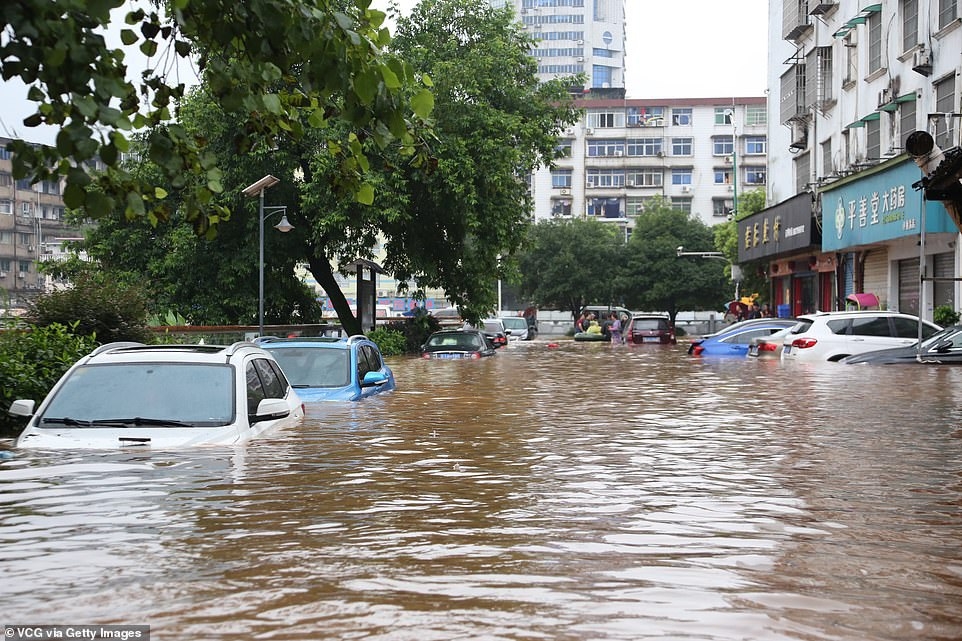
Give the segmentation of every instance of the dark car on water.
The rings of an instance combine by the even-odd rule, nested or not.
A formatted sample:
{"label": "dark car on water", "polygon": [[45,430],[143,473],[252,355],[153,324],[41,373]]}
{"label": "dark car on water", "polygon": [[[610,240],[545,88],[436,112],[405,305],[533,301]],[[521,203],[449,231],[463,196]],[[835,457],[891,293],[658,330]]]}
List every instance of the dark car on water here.
{"label": "dark car on water", "polygon": [[460,330],[442,330],[431,334],[421,348],[421,356],[426,359],[477,359],[495,354],[495,348],[484,332],[474,329],[462,329]]}
{"label": "dark car on water", "polygon": [[962,325],[955,325],[940,331],[919,343],[907,346],[874,351],[848,356],[837,362],[845,364],[912,364],[935,365],[962,365]]}

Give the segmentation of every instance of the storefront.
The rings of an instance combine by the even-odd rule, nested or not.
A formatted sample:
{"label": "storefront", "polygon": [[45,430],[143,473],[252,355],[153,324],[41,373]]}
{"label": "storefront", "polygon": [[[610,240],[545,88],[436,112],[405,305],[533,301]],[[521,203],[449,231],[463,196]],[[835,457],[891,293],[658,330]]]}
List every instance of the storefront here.
{"label": "storefront", "polygon": [[820,192],[822,217],[822,251],[838,255],[840,298],[851,293],[873,293],[878,297],[881,307],[932,318],[933,299],[940,296],[939,304],[955,305],[955,286],[927,282],[924,292],[925,309],[919,311],[923,294],[920,277],[923,224],[925,229],[925,268],[927,275],[951,279],[956,273],[956,251],[957,229],[940,202],[924,200],[922,193],[911,186],[923,176],[917,166],[909,160],[894,159],[872,169],[831,184]]}
{"label": "storefront", "polygon": [[738,222],[739,244],[739,263],[755,261],[763,264],[771,284],[771,303],[781,316],[793,316],[810,311],[832,309],[834,293],[835,256],[821,253],[821,233],[814,216],[812,194],[803,193],[754,214]]}

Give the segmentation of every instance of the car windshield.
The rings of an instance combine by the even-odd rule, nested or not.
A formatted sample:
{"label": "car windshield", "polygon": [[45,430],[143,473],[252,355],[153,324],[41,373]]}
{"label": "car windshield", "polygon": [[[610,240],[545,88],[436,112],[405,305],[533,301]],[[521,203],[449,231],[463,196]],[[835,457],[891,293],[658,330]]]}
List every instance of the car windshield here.
{"label": "car windshield", "polygon": [[270,350],[293,387],[297,388],[314,387],[343,387],[351,384],[350,349],[313,346],[311,347],[284,347]]}
{"label": "car windshield", "polygon": [[962,328],[956,327],[950,327],[939,332],[924,340],[922,344],[923,349],[931,349],[936,345],[946,342],[951,342],[953,348],[957,348],[962,347]]}
{"label": "car windshield", "polygon": [[434,335],[429,338],[426,345],[426,349],[439,350],[458,350],[473,351],[482,349],[481,337],[477,334],[463,333],[454,334]]}
{"label": "car windshield", "polygon": [[234,420],[234,369],[226,364],[155,363],[114,363],[82,366],[73,371],[57,391],[44,412],[40,424],[73,424],[95,421],[127,421],[135,418],[141,421],[169,421],[204,427],[232,424]]}
{"label": "car windshield", "polygon": [[527,323],[526,319],[519,317],[511,317],[502,319],[504,326],[509,329],[522,329],[522,330],[527,328]]}
{"label": "car windshield", "polygon": [[633,328],[637,331],[646,331],[668,329],[668,322],[662,319],[638,319],[636,318],[633,323]]}

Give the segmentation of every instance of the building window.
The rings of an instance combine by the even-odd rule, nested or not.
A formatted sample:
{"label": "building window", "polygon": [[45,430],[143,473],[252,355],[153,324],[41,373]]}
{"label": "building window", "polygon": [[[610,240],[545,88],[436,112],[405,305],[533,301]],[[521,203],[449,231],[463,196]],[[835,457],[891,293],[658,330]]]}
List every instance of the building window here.
{"label": "building window", "polygon": [[763,167],[753,167],[749,166],[744,169],[745,173],[745,180],[746,184],[755,185],[762,185],[766,184],[766,169]]}
{"label": "building window", "polygon": [[730,199],[725,199],[717,198],[712,200],[712,213],[713,217],[727,217],[732,213],[733,207],[733,201]]}
{"label": "building window", "polygon": [[904,102],[899,105],[900,135],[900,147],[904,151],[907,137],[917,129],[917,111],[916,100]]}
{"label": "building window", "polygon": [[12,214],[12,207],[13,209],[12,201],[8,200],[0,200],[0,214]]}
{"label": "building window", "polygon": [[866,159],[871,159],[878,160],[881,156],[881,119],[866,122],[866,139],[867,143],[866,152]]}
{"label": "building window", "polygon": [[0,172],[0,186],[9,186],[13,184],[13,182],[11,174],[3,172]]}
{"label": "building window", "polygon": [[693,155],[693,139],[689,137],[684,138],[671,138],[672,150],[672,156],[689,156]]}
{"label": "building window", "polygon": [[0,160],[8,160],[12,159],[12,153],[4,146],[0,146]]}
{"label": "building window", "polygon": [[614,72],[614,68],[610,66],[600,65],[592,65],[592,87],[599,88],[608,88],[612,86]]}
{"label": "building window", "polygon": [[592,157],[623,156],[625,152],[625,140],[601,139],[593,140],[588,140],[587,151],[587,156]]}
{"label": "building window", "polygon": [[902,51],[907,52],[913,49],[918,42],[918,0],[901,0],[902,30]]}
{"label": "building window", "polygon": [[733,107],[714,107],[714,125],[731,125],[733,117]]}
{"label": "building window", "polygon": [[20,260],[18,262],[19,272],[28,273],[30,272],[30,267],[31,263],[28,261]]}
{"label": "building window", "polygon": [[663,140],[660,138],[640,138],[638,139],[629,139],[627,142],[627,154],[630,156],[658,156],[663,155]]}
{"label": "building window", "polygon": [[670,204],[672,209],[683,212],[687,214],[691,213],[692,197],[672,197]]}
{"label": "building window", "polygon": [[635,217],[644,213],[646,204],[651,199],[648,197],[628,197],[626,200],[626,214],[630,217]]}
{"label": "building window", "polygon": [[796,193],[800,193],[806,191],[809,183],[811,182],[810,177],[810,165],[811,161],[809,152],[808,153],[798,154],[794,160],[795,170],[795,187]]}
{"label": "building window", "polygon": [[11,261],[8,259],[0,259],[0,271],[7,272],[11,271]]}
{"label": "building window", "polygon": [[845,36],[843,44],[846,58],[845,73],[842,83],[847,85],[856,82],[858,75],[858,57],[856,31],[852,30]]}
{"label": "building window", "polygon": [[554,217],[571,217],[572,203],[571,199],[551,199],[551,215]]}
{"label": "building window", "polygon": [[868,70],[869,74],[882,69],[882,22],[881,13],[873,13],[868,17],[866,22],[868,37]]}
{"label": "building window", "polygon": [[957,18],[958,14],[957,0],[939,0],[939,29],[945,28],[953,21]]}
{"label": "building window", "polygon": [[32,191],[32,187],[30,179],[20,179],[16,181],[16,189],[23,191]]}
{"label": "building window", "polygon": [[589,112],[587,116],[587,126],[590,128],[620,128],[625,126],[625,114],[622,110],[617,112]]}
{"label": "building window", "polygon": [[731,156],[734,152],[733,136],[715,136],[712,138],[713,150],[713,155],[718,156]]}
{"label": "building window", "polygon": [[663,174],[661,170],[639,169],[631,169],[626,172],[626,186],[631,187],[661,187],[663,183]]}
{"label": "building window", "polygon": [[552,178],[552,188],[570,188],[572,183],[572,170],[552,170],[551,174]]}
{"label": "building window", "polygon": [[665,112],[665,107],[627,107],[626,112],[627,124],[631,127],[641,127],[664,126],[665,122],[664,116]]}
{"label": "building window", "polygon": [[716,168],[713,173],[714,177],[714,184],[719,185],[728,185],[732,184],[732,174],[730,168]]}
{"label": "building window", "polygon": [[572,143],[571,139],[561,140],[557,146],[556,144],[555,150],[556,154],[555,155],[556,158],[570,158],[572,155]]}
{"label": "building window", "polygon": [[745,139],[745,155],[763,155],[767,153],[767,140],[766,136],[747,136]]}
{"label": "building window", "polygon": [[620,199],[616,198],[590,198],[587,204],[587,215],[592,217],[615,218],[623,218],[620,205]]}
{"label": "building window", "polygon": [[750,105],[746,107],[745,122],[745,126],[766,125],[767,123],[767,110],[765,106]]}
{"label": "building window", "polygon": [[821,144],[821,154],[822,160],[821,177],[824,177],[832,175],[834,171],[832,156],[831,138]]}
{"label": "building window", "polygon": [[671,124],[677,126],[688,126],[692,125],[692,114],[693,110],[690,108],[673,108],[671,111]]}
{"label": "building window", "polygon": [[[954,90],[955,78],[954,74],[935,85],[935,111],[941,113],[955,113],[955,94]],[[937,144],[945,150],[954,146],[957,138],[955,131],[959,125],[957,118],[947,117],[935,117],[934,126],[935,133],[934,137]]]}
{"label": "building window", "polygon": [[674,168],[671,172],[672,185],[692,185],[692,168]]}
{"label": "building window", "polygon": [[609,187],[619,188],[624,186],[624,173],[622,170],[589,168],[586,173],[586,185],[588,188]]}

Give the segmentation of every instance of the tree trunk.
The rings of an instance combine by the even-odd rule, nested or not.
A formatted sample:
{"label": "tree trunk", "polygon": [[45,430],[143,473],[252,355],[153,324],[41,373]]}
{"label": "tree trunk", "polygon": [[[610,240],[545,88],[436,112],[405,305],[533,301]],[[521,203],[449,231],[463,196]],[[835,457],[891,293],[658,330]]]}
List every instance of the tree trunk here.
{"label": "tree trunk", "polygon": [[309,263],[310,271],[318,283],[327,294],[336,312],[339,321],[343,329],[349,336],[353,335],[362,334],[360,322],[351,310],[347,300],[336,281],[330,262],[326,259],[310,258]]}

